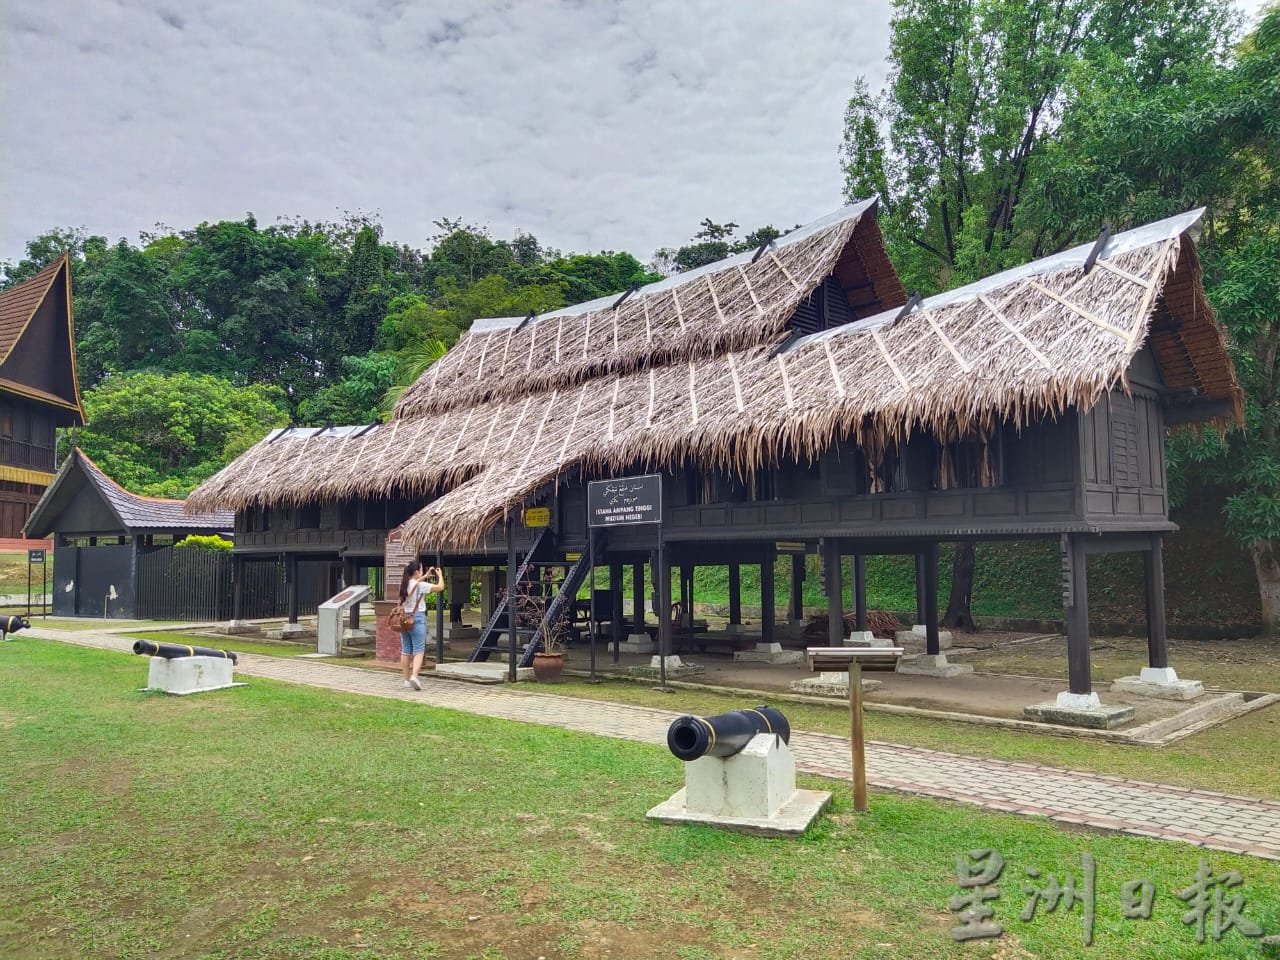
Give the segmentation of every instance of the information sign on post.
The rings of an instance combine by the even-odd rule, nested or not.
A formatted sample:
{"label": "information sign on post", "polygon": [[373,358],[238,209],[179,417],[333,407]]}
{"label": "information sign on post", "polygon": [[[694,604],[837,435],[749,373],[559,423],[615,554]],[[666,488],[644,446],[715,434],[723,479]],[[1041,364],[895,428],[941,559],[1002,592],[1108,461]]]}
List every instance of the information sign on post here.
{"label": "information sign on post", "polygon": [[662,483],[661,475],[655,474],[593,482],[588,483],[588,524],[592,527],[603,527],[655,523],[661,523],[662,517],[661,497]]}
{"label": "information sign on post", "polygon": [[[592,533],[589,537],[591,580],[591,645],[591,677],[595,675],[595,629],[594,528],[647,524],[658,524],[658,571],[663,570],[662,509],[662,475],[651,474],[589,482],[587,494],[587,521]],[[669,652],[669,628],[665,614],[660,614],[659,689],[667,691],[666,674],[666,659]],[[635,611],[632,616],[641,617],[640,611]],[[617,585],[611,584],[611,590],[617,589]]]}
{"label": "information sign on post", "polygon": [[27,616],[31,616],[32,608],[32,566],[40,565],[42,572],[41,615],[45,616],[45,607],[47,591],[47,578],[46,551],[42,548],[28,548],[28,578],[27,601]]}
{"label": "information sign on post", "polygon": [[46,553],[44,549],[28,549],[28,560],[29,564],[44,564],[46,561]]}

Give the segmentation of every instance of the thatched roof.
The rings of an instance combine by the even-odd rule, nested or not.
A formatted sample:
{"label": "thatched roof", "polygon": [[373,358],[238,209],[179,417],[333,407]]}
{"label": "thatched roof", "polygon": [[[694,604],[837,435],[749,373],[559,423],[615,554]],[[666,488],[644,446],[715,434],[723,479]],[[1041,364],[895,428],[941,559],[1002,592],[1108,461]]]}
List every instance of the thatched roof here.
{"label": "thatched roof", "polygon": [[855,318],[904,303],[907,297],[886,255],[874,213],[877,202],[868,199],[783,236],[764,250],[751,251],[642,287],[624,298],[614,295],[535,317],[479,320],[432,370],[404,394],[395,411],[395,419],[414,419],[497,399],[508,399],[552,388],[564,389],[596,377],[681,361],[700,360],[775,342],[798,307],[826,277],[834,273],[849,294]]}
{"label": "thatched roof", "polygon": [[[397,494],[437,496],[401,529],[406,542],[429,549],[477,544],[488,529],[539,491],[565,478],[698,461],[746,473],[786,457],[813,458],[839,437],[854,437],[874,460],[887,443],[919,426],[947,437],[1008,418],[1018,423],[1095,403],[1112,386],[1122,383],[1136,354],[1149,340],[1167,386],[1223,402],[1237,420],[1242,404],[1221,331],[1204,299],[1191,231],[1200,219],[1196,212],[1114,236],[1087,274],[1083,269],[1089,244],[927,300],[903,317],[893,309],[777,348],[785,337],[781,324],[769,338],[729,350],[569,378],[514,395],[490,386],[491,399],[464,404],[443,415],[425,416],[410,401],[392,423],[359,435],[269,438],[201,487],[189,501],[202,507]],[[431,371],[427,372],[415,393],[425,405]],[[806,282],[811,290],[824,279],[816,263]]]}

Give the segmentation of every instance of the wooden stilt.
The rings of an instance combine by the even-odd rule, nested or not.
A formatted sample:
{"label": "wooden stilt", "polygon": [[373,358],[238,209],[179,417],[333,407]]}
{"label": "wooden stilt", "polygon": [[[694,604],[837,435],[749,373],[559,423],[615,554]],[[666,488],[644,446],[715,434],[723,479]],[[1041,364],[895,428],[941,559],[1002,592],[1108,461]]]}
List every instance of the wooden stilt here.
{"label": "wooden stilt", "polygon": [[761,642],[765,644],[774,642],[776,621],[775,568],[776,549],[771,546],[767,550],[761,563],[760,586],[761,618]]}
{"label": "wooden stilt", "polygon": [[940,654],[939,626],[938,621],[938,569],[939,545],[935,542],[929,544],[922,553],[924,572],[924,622],[926,629],[926,652],[930,655]]}
{"label": "wooden stilt", "polygon": [[860,631],[867,631],[866,571],[865,564],[865,556],[860,553],[854,553],[852,564],[852,573],[855,615],[856,619],[855,630]]}
{"label": "wooden stilt", "polygon": [[1164,594],[1165,590],[1162,551],[1163,534],[1152,534],[1151,539],[1151,549],[1144,554],[1144,570],[1145,576],[1149,666],[1155,668],[1168,668],[1168,661]]}
{"label": "wooden stilt", "polygon": [[825,538],[822,544],[823,572],[829,619],[829,638],[828,642],[830,646],[843,646],[844,634],[842,599],[842,581],[839,545],[835,538]]}
{"label": "wooden stilt", "polygon": [[1067,628],[1068,665],[1069,669],[1069,691],[1074,694],[1087,695],[1092,692],[1089,635],[1087,575],[1087,559],[1081,539],[1075,534],[1067,534],[1062,536],[1062,547],[1064,606]]}
{"label": "wooden stilt", "polygon": [[805,567],[805,555],[801,553],[791,555],[791,593],[788,614],[790,621],[799,621],[803,619],[803,595],[806,572]]}
{"label": "wooden stilt", "polygon": [[742,624],[741,598],[740,565],[736,562],[728,565],[729,622],[735,624]]}

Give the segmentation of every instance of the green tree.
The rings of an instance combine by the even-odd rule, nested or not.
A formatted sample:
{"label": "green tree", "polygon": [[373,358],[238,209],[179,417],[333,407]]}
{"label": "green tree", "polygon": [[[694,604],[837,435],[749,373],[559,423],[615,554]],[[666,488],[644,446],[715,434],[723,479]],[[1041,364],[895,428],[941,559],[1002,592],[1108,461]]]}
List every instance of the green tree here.
{"label": "green tree", "polygon": [[1244,430],[1178,435],[1170,445],[1170,473],[1182,496],[1206,484],[1230,490],[1225,506],[1226,525],[1254,557],[1264,624],[1272,634],[1280,629],[1280,9],[1273,7],[1228,63],[1203,65],[1183,72],[1182,82],[1145,92],[1117,79],[1093,78],[1082,85],[1081,98],[1090,105],[1065,123],[1061,140],[1047,156],[1050,185],[1041,198],[1047,214],[1065,226],[1081,216],[1107,217],[1118,223],[1164,215],[1201,204],[1208,206],[1201,249],[1208,295],[1230,336],[1233,358],[1246,397]]}
{"label": "green tree", "polygon": [[84,395],[88,425],[68,431],[70,441],[82,449],[123,487],[144,495],[182,496],[255,443],[272,428],[289,422],[283,391],[265,384],[237,387],[216,377],[183,373],[141,372],[109,376]]}
{"label": "green tree", "polygon": [[345,374],[341,380],[329,383],[299,405],[298,419],[301,424],[322,425],[331,423],[343,425],[366,424],[381,419],[384,413],[384,399],[388,392],[398,381],[405,359],[403,355],[385,352],[372,352],[366,355],[344,357],[342,363]]}
{"label": "green tree", "polygon": [[[1123,89],[1140,98],[1177,86],[1214,66],[1222,56],[1231,18],[1228,0],[1150,0],[1139,9],[1125,0],[895,0],[891,42],[891,69],[886,88],[875,94],[861,77],[846,108],[841,154],[848,200],[879,194],[883,205],[881,221],[891,257],[908,288],[933,293],[1048,254],[1096,234],[1102,220],[1052,214],[1040,201],[1052,188],[1062,161],[1048,162],[1055,152],[1081,156],[1066,129],[1086,121],[1095,104],[1084,93],[1087,84],[1102,90]],[[955,550],[951,593],[943,623],[972,627],[970,604],[974,567],[973,544],[961,544]]]}

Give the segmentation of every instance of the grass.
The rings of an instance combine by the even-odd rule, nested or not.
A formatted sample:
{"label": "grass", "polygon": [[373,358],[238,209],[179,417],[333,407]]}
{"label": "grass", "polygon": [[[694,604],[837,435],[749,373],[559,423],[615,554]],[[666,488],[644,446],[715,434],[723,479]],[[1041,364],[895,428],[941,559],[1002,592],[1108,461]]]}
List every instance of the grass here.
{"label": "grass", "polygon": [[[1051,824],[908,797],[873,793],[870,815],[852,815],[846,786],[835,785],[835,808],[802,840],[771,840],[648,823],[642,814],[681,784],[680,765],[660,748],[259,680],[234,691],[181,699],[139,693],[137,662],[117,654],[26,639],[0,648],[0,770],[0,953],[12,959],[85,957],[324,958],[684,957],[797,958],[1034,957],[1161,958],[1258,956],[1257,944],[1233,934],[1198,948],[1173,892],[1188,886],[1204,853],[1188,846],[1056,829]],[[979,847],[996,847],[1008,862],[994,909],[1006,932],[1000,940],[961,946],[950,939],[956,858]],[[1096,942],[1084,952],[1078,912],[1019,920],[1025,869],[1077,873],[1085,851],[1099,862]],[[1280,931],[1280,864],[1214,853],[1214,871],[1236,870],[1244,877],[1248,916],[1270,933]],[[1119,886],[1140,877],[1158,885],[1153,920],[1121,919]]]}

